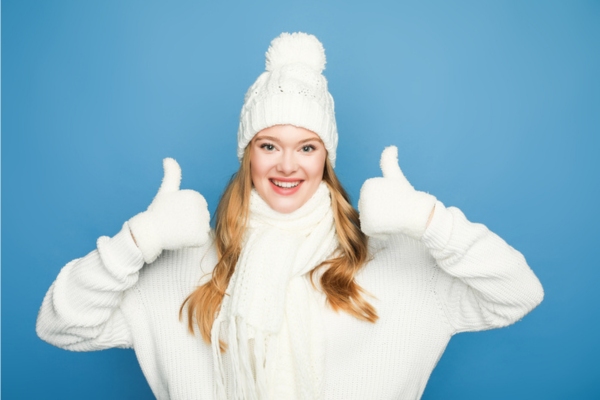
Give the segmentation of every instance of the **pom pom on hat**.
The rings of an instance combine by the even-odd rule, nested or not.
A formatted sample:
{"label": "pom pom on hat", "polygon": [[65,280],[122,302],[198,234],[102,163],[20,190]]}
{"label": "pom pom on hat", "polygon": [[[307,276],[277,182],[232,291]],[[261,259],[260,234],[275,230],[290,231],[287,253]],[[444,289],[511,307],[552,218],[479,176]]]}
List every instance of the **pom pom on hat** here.
{"label": "pom pom on hat", "polygon": [[266,70],[270,71],[288,64],[299,63],[305,64],[320,73],[325,69],[326,60],[324,48],[320,41],[313,35],[300,32],[290,33],[283,33],[272,41],[266,55]]}

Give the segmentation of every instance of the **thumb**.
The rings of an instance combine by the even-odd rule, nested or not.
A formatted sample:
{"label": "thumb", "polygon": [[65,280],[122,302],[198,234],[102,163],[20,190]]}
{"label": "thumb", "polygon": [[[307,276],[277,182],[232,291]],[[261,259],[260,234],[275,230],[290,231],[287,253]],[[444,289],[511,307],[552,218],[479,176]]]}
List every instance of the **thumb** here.
{"label": "thumb", "polygon": [[157,196],[167,193],[174,192],[178,191],[180,187],[181,177],[181,169],[178,163],[172,158],[165,158],[163,161],[164,176],[160,187],[158,191]]}
{"label": "thumb", "polygon": [[391,179],[405,178],[399,166],[398,159],[398,150],[396,146],[389,146],[384,149],[382,153],[380,161],[380,165],[384,178],[393,178]]}

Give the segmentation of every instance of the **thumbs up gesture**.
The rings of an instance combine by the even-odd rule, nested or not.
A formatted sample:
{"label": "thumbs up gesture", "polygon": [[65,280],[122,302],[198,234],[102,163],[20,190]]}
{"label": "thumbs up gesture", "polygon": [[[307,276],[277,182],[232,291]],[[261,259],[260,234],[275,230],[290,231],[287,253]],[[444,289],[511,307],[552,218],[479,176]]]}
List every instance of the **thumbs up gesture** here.
{"label": "thumbs up gesture", "polygon": [[181,170],[177,162],[171,158],[165,158],[163,162],[164,174],[163,180],[158,192],[147,210],[135,216],[128,221],[130,230],[141,252],[146,263],[152,263],[164,249],[172,250],[187,247],[199,246],[207,242],[210,229],[210,217],[205,199],[198,192],[191,190],[180,190]]}
{"label": "thumbs up gesture", "polygon": [[389,146],[382,152],[380,164],[383,176],[369,179],[362,185],[358,206],[361,224],[361,229],[366,235],[374,237],[384,237],[388,235],[402,233],[415,238],[420,239],[425,231],[428,219],[436,203],[436,198],[429,194],[415,190],[405,177],[398,164],[398,151],[396,146]]}

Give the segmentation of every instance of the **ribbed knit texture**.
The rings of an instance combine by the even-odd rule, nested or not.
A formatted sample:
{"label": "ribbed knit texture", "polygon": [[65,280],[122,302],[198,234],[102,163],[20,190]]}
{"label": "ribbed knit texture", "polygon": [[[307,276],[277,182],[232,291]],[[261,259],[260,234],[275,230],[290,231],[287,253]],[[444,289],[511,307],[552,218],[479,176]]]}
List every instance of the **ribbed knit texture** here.
{"label": "ribbed knit texture", "polygon": [[[398,235],[385,240],[370,240],[373,257],[357,277],[360,285],[375,297],[368,299],[376,308],[380,318],[375,324],[360,321],[343,312],[337,313],[322,304],[323,332],[313,332],[323,337],[325,360],[322,397],[326,399],[420,399],[430,375],[452,335],[458,332],[482,330],[505,326],[520,319],[543,300],[543,289],[522,255],[482,225],[470,223],[457,208],[445,208],[439,201],[432,220],[421,241]],[[160,399],[213,399],[213,363],[210,346],[187,332],[186,321],[178,321],[178,311],[184,299],[211,271],[216,262],[216,253],[211,243],[203,247],[164,252],[153,264],[146,266],[125,225],[123,230],[113,238],[99,238],[97,250],[64,266],[45,298],[37,322],[37,334],[48,342],[68,350],[87,351],[115,347],[133,347],[146,377],[156,397]]]}

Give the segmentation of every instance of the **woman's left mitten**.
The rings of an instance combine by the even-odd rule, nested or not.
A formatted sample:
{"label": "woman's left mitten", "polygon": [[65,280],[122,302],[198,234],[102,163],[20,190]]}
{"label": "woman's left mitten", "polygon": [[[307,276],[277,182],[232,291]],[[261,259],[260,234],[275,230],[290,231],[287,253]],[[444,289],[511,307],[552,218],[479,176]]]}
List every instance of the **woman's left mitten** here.
{"label": "woman's left mitten", "polygon": [[383,176],[369,179],[362,185],[358,206],[360,215],[361,229],[366,235],[373,237],[381,237],[401,233],[415,238],[420,239],[425,231],[428,219],[436,203],[436,198],[428,193],[415,190],[405,177],[398,164],[398,151],[396,146],[389,146],[382,152],[380,164]]}

